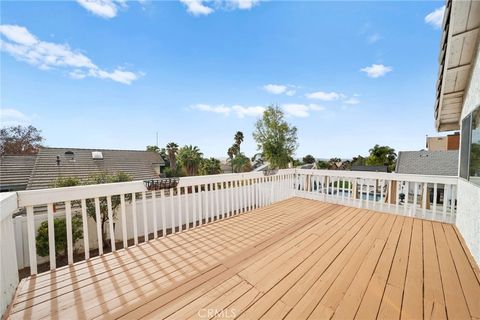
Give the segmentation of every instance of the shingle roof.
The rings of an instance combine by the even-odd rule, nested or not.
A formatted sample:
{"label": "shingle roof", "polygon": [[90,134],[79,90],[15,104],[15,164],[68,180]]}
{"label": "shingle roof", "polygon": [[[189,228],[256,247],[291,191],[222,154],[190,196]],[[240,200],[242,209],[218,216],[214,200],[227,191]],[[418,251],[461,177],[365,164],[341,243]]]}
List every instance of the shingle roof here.
{"label": "shingle roof", "polygon": [[[95,149],[59,148],[41,148],[37,155],[35,165],[27,185],[27,189],[36,189],[49,188],[58,177],[77,177],[81,179],[87,179],[91,174],[103,171],[107,171],[111,173],[122,171],[131,176],[133,180],[141,180],[159,177],[153,166],[164,165],[164,161],[158,153],[145,151],[119,150]],[[96,160],[92,159],[92,151],[100,151],[103,155],[103,160]],[[68,151],[73,152],[73,160],[69,160],[65,153]],[[60,166],[57,165],[57,154],[60,158]]]}
{"label": "shingle roof", "polygon": [[351,169],[353,171],[361,171],[380,172],[388,172],[388,167],[386,166],[374,166],[358,165],[353,165]]}
{"label": "shingle roof", "polygon": [[399,152],[396,167],[396,172],[399,173],[412,174],[433,175],[456,176],[458,175],[458,162],[459,154],[458,150],[452,150],[450,151],[403,151]]}
{"label": "shingle roof", "polygon": [[21,190],[25,189],[29,179],[31,173],[35,163],[35,156],[15,155],[5,155],[0,158],[0,191],[12,191]]}

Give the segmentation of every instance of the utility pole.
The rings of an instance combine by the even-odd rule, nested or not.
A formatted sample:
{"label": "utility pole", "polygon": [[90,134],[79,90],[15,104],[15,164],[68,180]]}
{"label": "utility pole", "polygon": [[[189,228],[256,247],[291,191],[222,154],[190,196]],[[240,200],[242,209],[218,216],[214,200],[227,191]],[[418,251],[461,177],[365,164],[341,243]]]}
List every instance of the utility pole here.
{"label": "utility pole", "polygon": [[156,145],[158,148],[158,130],[156,133]]}

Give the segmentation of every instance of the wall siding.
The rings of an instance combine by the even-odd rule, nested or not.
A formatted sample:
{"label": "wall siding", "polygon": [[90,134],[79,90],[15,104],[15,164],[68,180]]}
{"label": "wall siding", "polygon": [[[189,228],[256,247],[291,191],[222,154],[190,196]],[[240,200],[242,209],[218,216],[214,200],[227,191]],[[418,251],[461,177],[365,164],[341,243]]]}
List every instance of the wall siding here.
{"label": "wall siding", "polygon": [[[477,263],[480,265],[480,188],[465,180],[459,177],[458,190],[458,203],[456,225],[464,238],[469,248]],[[480,45],[477,50],[477,54],[474,62],[474,66],[467,93],[465,99],[462,112],[462,119],[480,105]]]}

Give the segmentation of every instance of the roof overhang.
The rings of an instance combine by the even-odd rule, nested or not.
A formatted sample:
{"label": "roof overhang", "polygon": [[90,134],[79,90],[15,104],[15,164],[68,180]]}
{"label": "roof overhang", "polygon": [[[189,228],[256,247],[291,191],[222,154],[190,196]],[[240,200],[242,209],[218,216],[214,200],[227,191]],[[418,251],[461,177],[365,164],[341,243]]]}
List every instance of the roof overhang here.
{"label": "roof overhang", "polygon": [[436,99],[434,116],[437,131],[447,131],[460,129],[460,122],[464,98],[469,82],[477,49],[480,36],[480,1],[476,0],[462,0],[457,1],[447,0],[443,23],[443,31],[442,35],[439,59],[439,73],[437,83]]}

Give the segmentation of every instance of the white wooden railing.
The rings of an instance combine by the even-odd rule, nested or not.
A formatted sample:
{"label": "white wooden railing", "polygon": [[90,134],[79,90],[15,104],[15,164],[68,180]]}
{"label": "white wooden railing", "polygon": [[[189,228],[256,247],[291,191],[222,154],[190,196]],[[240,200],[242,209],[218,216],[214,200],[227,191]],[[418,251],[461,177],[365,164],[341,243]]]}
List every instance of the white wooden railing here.
{"label": "white wooden railing", "polygon": [[[91,259],[91,253],[101,255],[154,239],[240,214],[295,196],[388,212],[454,223],[456,211],[456,177],[446,177],[367,172],[289,169],[278,171],[275,175],[265,176],[259,172],[181,178],[177,188],[157,191],[148,191],[142,181],[17,192],[1,195],[1,266],[2,314],[9,302],[18,282],[18,269],[29,265],[31,274],[35,275],[46,267],[51,270],[57,269],[57,258],[55,250],[55,219],[65,219],[67,239],[67,264],[71,265],[76,260]],[[41,257],[37,254],[36,237],[40,224],[46,220],[48,225],[48,257]],[[82,220],[82,238],[74,243],[72,235],[72,217]],[[100,220],[103,208],[108,220],[105,224],[108,248],[102,242],[102,226]],[[12,213],[25,209],[26,214],[12,219]]]}
{"label": "white wooden railing", "polygon": [[351,206],[366,208],[379,211],[450,223],[455,223],[457,197],[456,193],[458,177],[433,176],[405,174],[351,171],[316,170],[309,170],[297,169],[296,174],[296,186],[295,195],[330,202]]}

